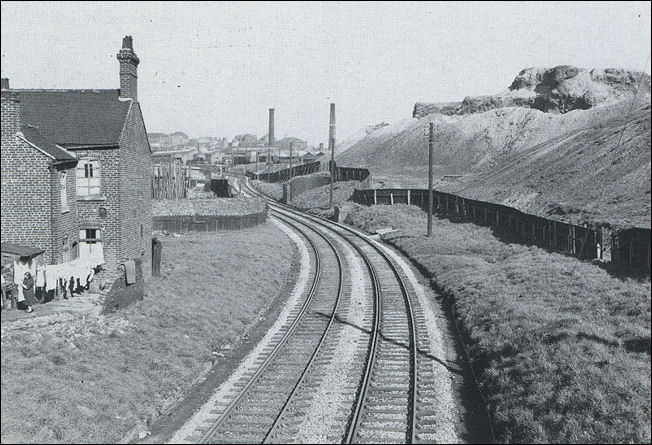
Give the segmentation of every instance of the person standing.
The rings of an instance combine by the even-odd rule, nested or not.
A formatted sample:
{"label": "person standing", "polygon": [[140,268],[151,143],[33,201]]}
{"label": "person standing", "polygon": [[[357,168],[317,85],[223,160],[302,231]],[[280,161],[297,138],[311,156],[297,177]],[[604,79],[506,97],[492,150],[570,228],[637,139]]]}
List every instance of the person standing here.
{"label": "person standing", "polygon": [[6,310],[8,309],[7,302],[8,304],[8,299],[7,294],[8,296],[7,287],[6,281],[3,273],[0,274],[1,284],[1,292],[2,304],[1,308],[2,310]]}
{"label": "person standing", "polygon": [[35,285],[34,280],[30,272],[25,272],[24,279],[22,285],[24,301],[19,302],[18,307],[19,309],[24,310],[28,313],[34,312],[32,306],[36,304],[34,285]]}

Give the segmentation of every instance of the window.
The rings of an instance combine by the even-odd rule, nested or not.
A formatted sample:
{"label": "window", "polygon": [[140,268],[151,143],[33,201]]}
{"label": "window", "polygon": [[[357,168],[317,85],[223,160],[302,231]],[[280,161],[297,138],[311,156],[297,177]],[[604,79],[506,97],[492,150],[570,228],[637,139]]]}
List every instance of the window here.
{"label": "window", "polygon": [[76,171],[77,193],[78,196],[96,196],[100,195],[100,166],[99,161],[95,160],[82,159],[78,163]]}
{"label": "window", "polygon": [[87,228],[80,230],[80,237],[79,235],[80,241],[86,242],[93,243],[97,242],[101,240],[100,234],[101,230],[97,228]]}
{"label": "window", "polygon": [[85,228],[80,230],[79,235],[79,239],[78,256],[84,260],[93,260],[98,264],[103,263],[103,249],[101,237],[101,230],[98,228]]}
{"label": "window", "polygon": [[67,174],[64,172],[60,172],[60,189],[61,213],[65,213],[69,211],[67,199]]}

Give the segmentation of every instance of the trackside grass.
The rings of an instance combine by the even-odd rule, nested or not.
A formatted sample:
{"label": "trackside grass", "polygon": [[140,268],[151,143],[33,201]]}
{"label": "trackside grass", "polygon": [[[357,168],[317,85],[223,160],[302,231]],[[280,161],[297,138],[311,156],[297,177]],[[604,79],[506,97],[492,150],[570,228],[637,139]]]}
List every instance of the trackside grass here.
{"label": "trackside grass", "polygon": [[56,324],[49,327],[16,331],[2,321],[1,442],[116,443],[139,424],[145,431],[151,419],[186,391],[210,366],[212,360],[224,360],[223,355],[238,347],[250,328],[261,316],[283,287],[290,271],[292,248],[285,234],[270,222],[251,229],[163,237],[161,277],[150,279],[148,294],[143,301],[108,316],[95,316]]}
{"label": "trackside grass", "polygon": [[490,229],[467,223],[455,223],[434,217],[433,238],[425,238],[426,216],[418,207],[404,205],[365,207],[348,204],[351,208],[345,221],[369,232],[389,226],[399,229],[383,238],[402,251],[429,276],[448,302],[453,305],[470,351],[472,365],[479,377],[482,391],[488,400],[499,441],[514,443],[569,442],[650,442],[651,391],[650,386],[650,281],[614,277],[596,265],[531,246],[505,243],[494,237]]}
{"label": "trackside grass", "polygon": [[264,194],[276,200],[280,200],[283,196],[283,187],[281,183],[268,183],[263,181],[251,180],[250,179],[250,183],[258,190]]}

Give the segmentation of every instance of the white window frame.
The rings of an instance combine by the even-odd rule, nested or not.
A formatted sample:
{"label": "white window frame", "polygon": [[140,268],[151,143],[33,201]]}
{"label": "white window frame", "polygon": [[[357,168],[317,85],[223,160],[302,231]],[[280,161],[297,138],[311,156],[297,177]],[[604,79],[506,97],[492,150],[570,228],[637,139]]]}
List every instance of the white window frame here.
{"label": "white window frame", "polygon": [[[77,256],[82,259],[82,252],[85,254],[83,259],[88,259],[86,255],[89,255],[90,258],[103,257],[103,250],[102,229],[98,227],[93,227],[89,226],[83,227],[83,226],[79,228],[78,252]],[[95,238],[87,238],[87,230],[95,230]]]}
{"label": "white window frame", "polygon": [[60,194],[61,214],[69,212],[68,202],[67,197],[67,172],[60,172],[59,178],[60,182]]}
{"label": "white window frame", "polygon": [[83,158],[78,161],[76,169],[76,186],[77,196],[82,197],[97,196],[101,196],[101,168],[100,161],[95,158]]}

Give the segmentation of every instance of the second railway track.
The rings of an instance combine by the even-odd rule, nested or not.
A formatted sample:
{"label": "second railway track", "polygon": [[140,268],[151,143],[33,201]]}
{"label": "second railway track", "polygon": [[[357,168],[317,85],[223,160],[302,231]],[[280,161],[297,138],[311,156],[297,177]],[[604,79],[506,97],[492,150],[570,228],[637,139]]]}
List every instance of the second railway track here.
{"label": "second railway track", "polygon": [[[428,382],[432,379],[432,367],[428,359],[429,341],[424,317],[412,286],[401,268],[382,247],[364,235],[345,226],[301,213],[269,201],[273,216],[294,229],[312,246],[313,283],[300,308],[294,310],[291,317],[259,360],[258,368],[243,375],[229,401],[214,409],[215,420],[201,429],[200,443],[282,443],[300,441],[316,404],[329,402],[315,399],[328,381],[333,383],[333,363],[343,343],[352,342],[351,365],[339,371],[336,383],[341,387],[335,416],[322,422],[328,423],[326,441],[337,443],[411,443],[429,440],[437,424],[432,420],[437,398]],[[352,282],[350,253],[364,266],[364,304],[360,309],[351,304]],[[364,312],[354,317],[355,310]]]}

